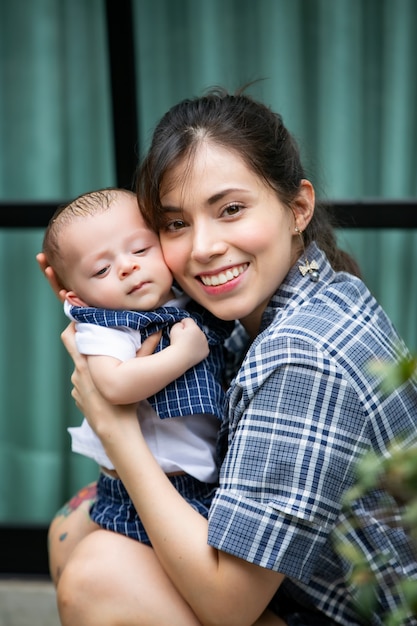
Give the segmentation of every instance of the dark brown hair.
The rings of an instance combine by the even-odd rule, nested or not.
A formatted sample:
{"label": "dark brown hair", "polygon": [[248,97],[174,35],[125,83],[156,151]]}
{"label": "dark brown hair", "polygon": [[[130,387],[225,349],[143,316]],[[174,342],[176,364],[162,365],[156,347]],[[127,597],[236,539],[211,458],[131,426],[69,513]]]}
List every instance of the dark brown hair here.
{"label": "dark brown hair", "polygon": [[[171,108],[162,118],[156,127],[149,151],[137,173],[137,190],[144,218],[150,227],[157,231],[163,226],[163,214],[160,199],[161,185],[166,174],[181,161],[186,159],[190,162],[201,141],[209,140],[238,153],[248,166],[274,190],[282,202],[290,208],[300,189],[300,184],[305,175],[296,141],[286,128],[280,115],[241,90],[232,95],[221,88],[213,88],[201,97],[183,100]],[[359,274],[359,269],[354,260],[337,247],[333,221],[325,206],[316,205],[313,217],[303,234],[305,247],[314,240],[326,254],[334,269]]]}

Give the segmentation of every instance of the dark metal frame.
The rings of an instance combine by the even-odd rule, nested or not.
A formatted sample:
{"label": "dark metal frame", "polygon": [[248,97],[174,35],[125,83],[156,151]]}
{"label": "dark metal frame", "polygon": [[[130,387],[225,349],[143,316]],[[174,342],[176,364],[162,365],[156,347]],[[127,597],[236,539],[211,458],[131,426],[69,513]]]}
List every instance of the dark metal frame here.
{"label": "dark metal frame", "polygon": [[[400,229],[417,228],[417,200],[412,199],[406,200],[364,199],[362,200],[341,200],[330,201],[326,203],[334,214],[338,225],[343,228],[356,229]],[[0,228],[45,228],[55,209],[64,202],[6,202],[2,201],[0,205]],[[119,180],[128,180],[130,170],[125,162],[125,169]],[[130,182],[127,186],[119,182],[119,186],[130,187]]]}

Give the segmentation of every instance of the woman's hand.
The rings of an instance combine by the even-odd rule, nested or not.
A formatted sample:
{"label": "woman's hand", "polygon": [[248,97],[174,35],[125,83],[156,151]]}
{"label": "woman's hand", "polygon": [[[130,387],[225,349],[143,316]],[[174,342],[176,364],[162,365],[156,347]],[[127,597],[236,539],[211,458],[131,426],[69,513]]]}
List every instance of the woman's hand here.
{"label": "woman's hand", "polygon": [[118,440],[133,439],[141,433],[136,414],[136,405],[111,405],[100,393],[95,386],[90,374],[86,357],[78,352],[75,340],[75,325],[72,321],[61,334],[61,338],[74,363],[74,369],[71,379],[73,386],[71,394],[76,404],[87,420],[90,425],[102,442],[109,456],[113,460],[111,454],[113,445],[119,449],[123,443],[118,443]]}
{"label": "woman's hand", "polygon": [[158,345],[162,335],[162,331],[158,331],[145,339],[136,354],[137,357],[149,356],[149,355],[153,354]]}
{"label": "woman's hand", "polygon": [[63,302],[65,301],[67,290],[65,290],[59,282],[52,267],[49,264],[45,254],[41,252],[36,255],[36,259],[41,270],[47,279],[56,296]]}

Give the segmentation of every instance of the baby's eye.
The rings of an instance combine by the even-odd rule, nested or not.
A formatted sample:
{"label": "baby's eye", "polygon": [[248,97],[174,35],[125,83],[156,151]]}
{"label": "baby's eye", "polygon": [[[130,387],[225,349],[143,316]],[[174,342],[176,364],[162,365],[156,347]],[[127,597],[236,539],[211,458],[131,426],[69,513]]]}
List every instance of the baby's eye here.
{"label": "baby's eye", "polygon": [[106,274],[109,268],[109,266],[106,266],[97,271],[94,275],[94,277],[98,277],[102,276]]}
{"label": "baby's eye", "polygon": [[148,248],[143,248],[133,251],[133,254],[136,255],[141,255],[145,253],[147,249]]}

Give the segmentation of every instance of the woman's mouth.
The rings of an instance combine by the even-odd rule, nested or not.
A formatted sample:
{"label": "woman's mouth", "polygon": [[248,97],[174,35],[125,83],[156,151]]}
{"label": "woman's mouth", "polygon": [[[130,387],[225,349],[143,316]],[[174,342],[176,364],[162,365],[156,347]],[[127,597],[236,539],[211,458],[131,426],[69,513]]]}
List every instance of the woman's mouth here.
{"label": "woman's mouth", "polygon": [[247,268],[249,264],[245,264],[239,265],[221,272],[217,274],[207,275],[200,275],[200,279],[202,283],[206,286],[215,286],[222,285],[232,280],[244,272]]}

